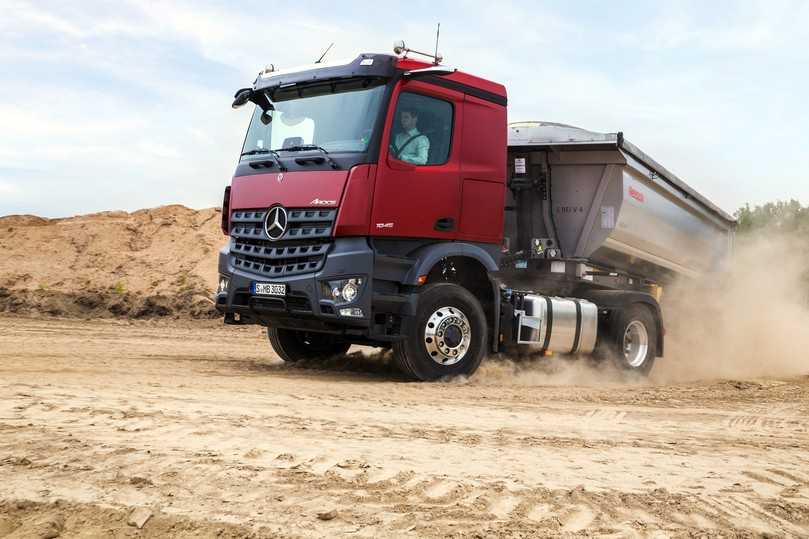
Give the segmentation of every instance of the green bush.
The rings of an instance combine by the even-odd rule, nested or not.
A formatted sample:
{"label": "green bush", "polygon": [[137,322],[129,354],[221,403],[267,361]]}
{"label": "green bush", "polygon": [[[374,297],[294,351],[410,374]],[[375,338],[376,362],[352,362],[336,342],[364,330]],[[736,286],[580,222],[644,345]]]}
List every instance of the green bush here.
{"label": "green bush", "polygon": [[793,233],[807,235],[807,242],[809,242],[809,206],[805,207],[797,200],[792,199],[788,201],[769,202],[763,205],[757,205],[753,208],[748,204],[736,211],[734,215],[738,220],[738,233],[741,235],[766,231],[788,234]]}

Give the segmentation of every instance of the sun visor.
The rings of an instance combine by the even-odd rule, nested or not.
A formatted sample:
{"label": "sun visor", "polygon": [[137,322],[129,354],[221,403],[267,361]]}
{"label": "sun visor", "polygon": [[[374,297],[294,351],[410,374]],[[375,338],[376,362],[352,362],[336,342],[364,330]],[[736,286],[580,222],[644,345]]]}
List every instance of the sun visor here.
{"label": "sun visor", "polygon": [[286,70],[263,71],[255,80],[253,89],[259,94],[265,91],[273,91],[279,88],[285,88],[300,84],[331,80],[347,79],[360,77],[383,78],[390,78],[395,75],[397,57],[383,54],[362,54],[352,60],[310,64]]}

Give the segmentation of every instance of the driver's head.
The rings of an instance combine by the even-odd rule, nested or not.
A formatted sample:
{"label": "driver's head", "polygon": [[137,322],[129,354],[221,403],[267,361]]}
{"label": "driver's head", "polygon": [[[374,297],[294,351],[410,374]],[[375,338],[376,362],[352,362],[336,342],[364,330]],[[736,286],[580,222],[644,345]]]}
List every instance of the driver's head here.
{"label": "driver's head", "polygon": [[400,114],[400,122],[402,127],[405,131],[409,131],[416,128],[418,120],[418,115],[416,111],[411,109],[403,109]]}

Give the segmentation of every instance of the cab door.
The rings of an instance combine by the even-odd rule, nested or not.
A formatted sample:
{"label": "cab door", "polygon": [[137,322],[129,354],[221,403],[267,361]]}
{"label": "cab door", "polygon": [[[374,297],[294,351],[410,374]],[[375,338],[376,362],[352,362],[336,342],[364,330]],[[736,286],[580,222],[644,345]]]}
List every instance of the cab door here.
{"label": "cab door", "polygon": [[[389,237],[455,239],[458,235],[461,203],[460,159],[463,93],[417,81],[403,81],[394,93],[386,122],[373,198],[371,226],[371,235]],[[417,117],[415,128],[403,123],[412,122],[413,112]],[[428,144],[427,157],[423,158],[425,139]]]}

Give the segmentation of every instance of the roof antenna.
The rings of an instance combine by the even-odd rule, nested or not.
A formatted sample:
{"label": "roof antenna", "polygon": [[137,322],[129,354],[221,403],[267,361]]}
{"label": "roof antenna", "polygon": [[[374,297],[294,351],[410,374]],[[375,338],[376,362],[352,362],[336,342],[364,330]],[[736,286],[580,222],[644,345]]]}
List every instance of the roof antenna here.
{"label": "roof antenna", "polygon": [[335,44],[332,42],[323,53],[320,57],[315,63],[317,64],[321,63],[323,59],[332,47]]}
{"label": "roof antenna", "polygon": [[440,31],[440,21],[437,26],[436,38],[435,45],[435,52],[434,57],[435,59],[434,64],[437,65],[441,62],[440,61],[438,53],[438,47]]}

